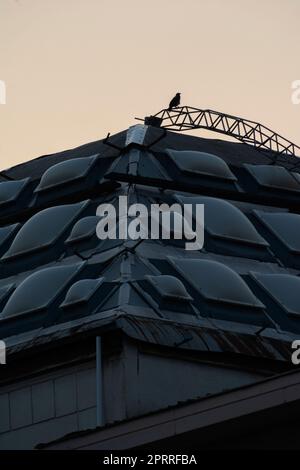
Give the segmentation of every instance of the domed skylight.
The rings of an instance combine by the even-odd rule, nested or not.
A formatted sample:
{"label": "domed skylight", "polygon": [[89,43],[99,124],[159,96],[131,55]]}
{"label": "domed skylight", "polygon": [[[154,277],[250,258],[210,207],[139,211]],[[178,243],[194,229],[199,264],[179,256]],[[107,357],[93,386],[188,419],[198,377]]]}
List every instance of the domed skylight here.
{"label": "domed skylight", "polygon": [[300,191],[300,184],[293,175],[293,173],[291,173],[285,168],[280,166],[272,165],[258,165],[244,164],[244,165],[248,172],[252,175],[259,185],[269,188],[275,189],[279,189],[287,191]]}
{"label": "domed skylight", "polygon": [[11,283],[12,284],[7,284],[3,286],[0,287],[0,302],[1,302],[11,293],[14,288],[15,285]]}
{"label": "domed skylight", "polygon": [[103,282],[103,277],[98,279],[86,279],[80,280],[73,284],[70,288],[67,293],[64,301],[61,305],[61,307],[65,307],[79,303],[84,302],[88,302],[91,297],[100,286]]}
{"label": "domed skylight", "polygon": [[300,253],[300,239],[299,235],[300,231],[300,215],[291,213],[270,213],[259,211],[254,211],[255,215],[261,220],[266,227],[286,245],[288,249],[296,253]]}
{"label": "domed skylight", "polygon": [[160,275],[158,276],[147,276],[147,278],[163,298],[175,299],[180,300],[192,300],[186,289],[183,283],[177,278],[173,276],[169,275]]}
{"label": "domed skylight", "polygon": [[216,155],[203,152],[185,150],[183,151],[179,151],[171,149],[167,149],[166,151],[179,169],[184,172],[193,175],[211,176],[212,177],[233,181],[237,180],[225,161]]}
{"label": "domed skylight", "polygon": [[214,236],[243,242],[258,245],[268,246],[268,244],[258,232],[248,218],[243,214],[244,213],[232,204],[222,199],[207,197],[191,197],[177,196],[178,201],[182,204],[192,204],[193,206],[197,204],[204,204],[204,217],[206,230]]}
{"label": "domed skylight", "polygon": [[255,279],[276,302],[288,313],[300,316],[300,278],[297,276],[286,274],[260,274],[256,273],[252,275]]}
{"label": "domed skylight", "polygon": [[58,239],[71,223],[76,218],[86,205],[87,201],[79,203],[52,207],[42,210],[29,219],[20,230],[13,241],[11,246],[2,259],[10,258],[24,254],[28,252],[36,250],[50,246]]}
{"label": "domed skylight", "polygon": [[26,178],[26,179],[11,181],[0,182],[0,206],[10,203],[15,202],[23,189],[24,189],[27,184],[30,178]]}
{"label": "domed skylight", "polygon": [[178,272],[196,289],[200,292],[202,296],[209,300],[243,305],[258,308],[264,308],[263,304],[257,299],[242,278],[234,271],[225,265],[215,261],[207,260],[198,260],[176,259],[170,258],[170,261]]}
{"label": "domed skylight", "polygon": [[76,222],[70,234],[70,235],[66,241],[68,243],[78,242],[87,238],[89,238],[96,234],[96,227],[101,218],[97,216],[90,216],[82,218]]}
{"label": "domed skylight", "polygon": [[21,224],[17,223],[17,224],[10,225],[8,226],[0,227],[0,246],[19,228]]}
{"label": "domed skylight", "polygon": [[98,155],[94,155],[90,157],[79,158],[67,160],[61,162],[48,168],[43,175],[39,184],[35,191],[38,192],[53,188],[59,185],[65,184],[85,177],[97,159]]}
{"label": "domed skylight", "polygon": [[21,314],[28,312],[47,308],[55,299],[66,285],[75,275],[83,267],[84,263],[73,265],[57,266],[43,269],[35,272],[25,279],[21,283],[16,289],[8,301],[2,313],[2,317],[5,318]]}

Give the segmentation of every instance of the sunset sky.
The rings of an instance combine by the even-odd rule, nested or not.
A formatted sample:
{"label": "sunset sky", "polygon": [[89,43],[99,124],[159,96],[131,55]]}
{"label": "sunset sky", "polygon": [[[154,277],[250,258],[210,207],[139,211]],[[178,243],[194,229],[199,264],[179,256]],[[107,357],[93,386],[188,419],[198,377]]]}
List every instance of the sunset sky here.
{"label": "sunset sky", "polygon": [[300,0],[65,0],[0,0],[0,80],[5,81],[7,89],[7,104],[0,106],[0,164],[3,169],[38,156],[78,146],[124,129],[135,123],[134,118],[155,113],[166,106],[176,91],[182,91],[182,104],[221,111],[259,121],[300,145],[300,105],[293,105],[291,99],[291,83],[300,78]]}

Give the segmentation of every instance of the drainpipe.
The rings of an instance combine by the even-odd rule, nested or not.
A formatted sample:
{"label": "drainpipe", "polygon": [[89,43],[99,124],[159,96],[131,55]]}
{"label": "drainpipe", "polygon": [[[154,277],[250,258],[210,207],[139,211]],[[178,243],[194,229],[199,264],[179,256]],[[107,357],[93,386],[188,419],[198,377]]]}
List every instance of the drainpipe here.
{"label": "drainpipe", "polygon": [[102,346],[101,337],[97,335],[96,340],[96,418],[97,426],[104,426],[103,405],[103,382],[102,359]]}

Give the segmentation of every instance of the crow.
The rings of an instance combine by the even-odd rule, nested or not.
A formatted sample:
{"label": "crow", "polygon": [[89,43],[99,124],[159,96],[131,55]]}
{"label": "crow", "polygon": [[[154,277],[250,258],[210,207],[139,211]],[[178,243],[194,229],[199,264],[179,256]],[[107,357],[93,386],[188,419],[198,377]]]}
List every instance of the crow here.
{"label": "crow", "polygon": [[177,93],[174,98],[170,101],[168,110],[170,110],[175,107],[179,106],[180,102],[180,95],[182,94],[178,93]]}

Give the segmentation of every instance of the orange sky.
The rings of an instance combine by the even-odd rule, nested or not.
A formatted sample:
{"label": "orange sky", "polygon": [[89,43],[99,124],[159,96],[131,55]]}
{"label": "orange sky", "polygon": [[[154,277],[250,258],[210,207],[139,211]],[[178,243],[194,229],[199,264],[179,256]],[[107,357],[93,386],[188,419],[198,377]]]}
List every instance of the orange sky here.
{"label": "orange sky", "polygon": [[2,169],[38,156],[74,147],[124,129],[135,122],[134,117],[155,113],[167,105],[171,97],[178,91],[182,91],[182,104],[222,111],[259,121],[300,145],[300,106],[291,103],[291,82],[300,78],[300,0],[0,0],[0,79],[5,81],[7,89],[7,105],[0,105],[0,164]]}

